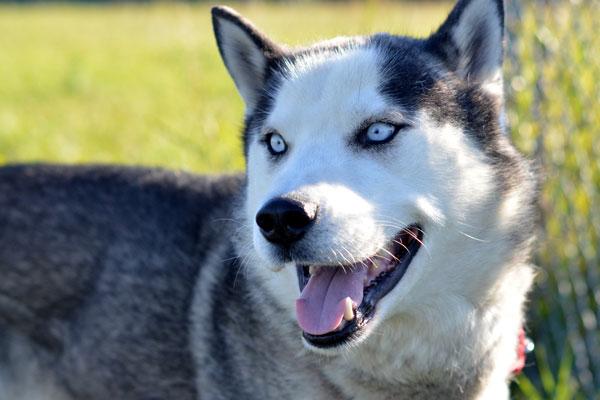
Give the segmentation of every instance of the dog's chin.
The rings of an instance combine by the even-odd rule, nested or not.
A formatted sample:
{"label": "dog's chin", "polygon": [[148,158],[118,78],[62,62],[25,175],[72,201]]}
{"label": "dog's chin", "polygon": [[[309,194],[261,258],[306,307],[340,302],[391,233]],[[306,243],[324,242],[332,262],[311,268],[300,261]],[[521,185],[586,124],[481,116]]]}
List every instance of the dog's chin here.
{"label": "dog's chin", "polygon": [[[340,265],[309,263],[294,260],[293,256],[268,246],[267,259],[274,260],[267,264],[268,268],[274,271],[279,271],[285,268],[296,268],[300,296],[296,303],[296,314],[306,348],[321,354],[334,355],[347,348],[356,346],[367,338],[373,330],[385,317],[383,310],[379,303],[399,285],[423,243],[423,230],[415,223],[400,231],[374,255],[354,264]],[[326,328],[320,325],[324,317]],[[342,318],[340,308],[344,306],[345,301]]]}

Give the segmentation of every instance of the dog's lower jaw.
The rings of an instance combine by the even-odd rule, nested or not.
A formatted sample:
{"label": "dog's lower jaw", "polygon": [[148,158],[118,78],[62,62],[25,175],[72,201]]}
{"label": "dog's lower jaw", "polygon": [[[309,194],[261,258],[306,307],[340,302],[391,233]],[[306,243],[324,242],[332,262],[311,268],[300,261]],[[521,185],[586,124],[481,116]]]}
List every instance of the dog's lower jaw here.
{"label": "dog's lower jaw", "polygon": [[[440,318],[430,317],[428,321],[415,317],[401,318],[392,326],[377,328],[367,340],[334,360],[325,372],[330,381],[349,398],[368,398],[373,400],[395,398],[426,399],[496,400],[509,398],[509,383],[517,356],[518,335],[523,323],[522,307],[533,276],[531,267],[524,265],[513,265],[503,276],[495,289],[494,300],[480,306],[468,305],[470,312],[450,326],[434,323]],[[394,335],[394,329],[401,333]],[[493,308],[485,305],[494,304]]]}

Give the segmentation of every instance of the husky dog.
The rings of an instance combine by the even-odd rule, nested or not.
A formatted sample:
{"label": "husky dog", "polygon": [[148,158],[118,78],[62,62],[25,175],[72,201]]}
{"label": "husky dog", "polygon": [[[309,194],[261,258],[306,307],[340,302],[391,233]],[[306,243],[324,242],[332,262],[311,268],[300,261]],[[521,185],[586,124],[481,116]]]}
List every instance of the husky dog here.
{"label": "husky dog", "polygon": [[213,23],[220,53],[245,103],[244,149],[247,162],[246,176],[202,177],[150,169],[96,166],[15,165],[0,169],[0,400],[25,399],[505,399],[517,355],[518,336],[523,324],[523,305],[534,274],[528,261],[534,228],[535,181],[528,162],[515,150],[506,134],[502,82],[503,5],[501,0],[460,0],[439,30],[424,40],[383,34],[364,37],[340,38],[295,50],[275,44],[229,7],[213,8]]}

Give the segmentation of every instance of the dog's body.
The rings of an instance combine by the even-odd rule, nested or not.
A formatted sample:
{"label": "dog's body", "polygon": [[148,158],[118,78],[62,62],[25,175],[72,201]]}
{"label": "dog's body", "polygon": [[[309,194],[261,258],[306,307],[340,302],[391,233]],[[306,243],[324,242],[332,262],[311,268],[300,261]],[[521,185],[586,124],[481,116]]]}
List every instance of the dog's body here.
{"label": "dog's body", "polygon": [[507,399],[526,294],[533,276],[528,261],[533,230],[535,187],[529,165],[511,145],[504,131],[501,75],[503,12],[501,0],[462,0],[439,31],[424,41],[387,35],[335,40],[292,52],[273,43],[231,10],[219,7],[212,13],[220,52],[247,106],[244,136],[248,170],[245,177],[204,178],[153,170],[100,167],[18,166],[0,169],[0,397],[6,399],[303,399]]}

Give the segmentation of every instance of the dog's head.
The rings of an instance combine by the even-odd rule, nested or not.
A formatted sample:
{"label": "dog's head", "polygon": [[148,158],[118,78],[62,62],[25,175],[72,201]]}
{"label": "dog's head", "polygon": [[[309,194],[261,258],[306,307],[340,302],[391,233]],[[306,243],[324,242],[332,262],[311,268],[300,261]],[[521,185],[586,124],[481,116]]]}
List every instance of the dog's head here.
{"label": "dog's head", "polygon": [[383,34],[364,37],[340,38],[296,50],[277,45],[230,8],[213,8],[213,20],[219,51],[246,105],[244,138],[247,163],[247,192],[245,214],[253,254],[271,269],[261,269],[267,287],[298,322],[308,347],[330,350],[365,340],[377,325],[403,329],[396,322],[404,316],[451,319],[461,303],[483,303],[503,270],[521,251],[531,232],[530,179],[526,164],[509,142],[505,132],[501,73],[503,53],[503,9],[502,0],[461,0],[438,31],[424,40]]}

